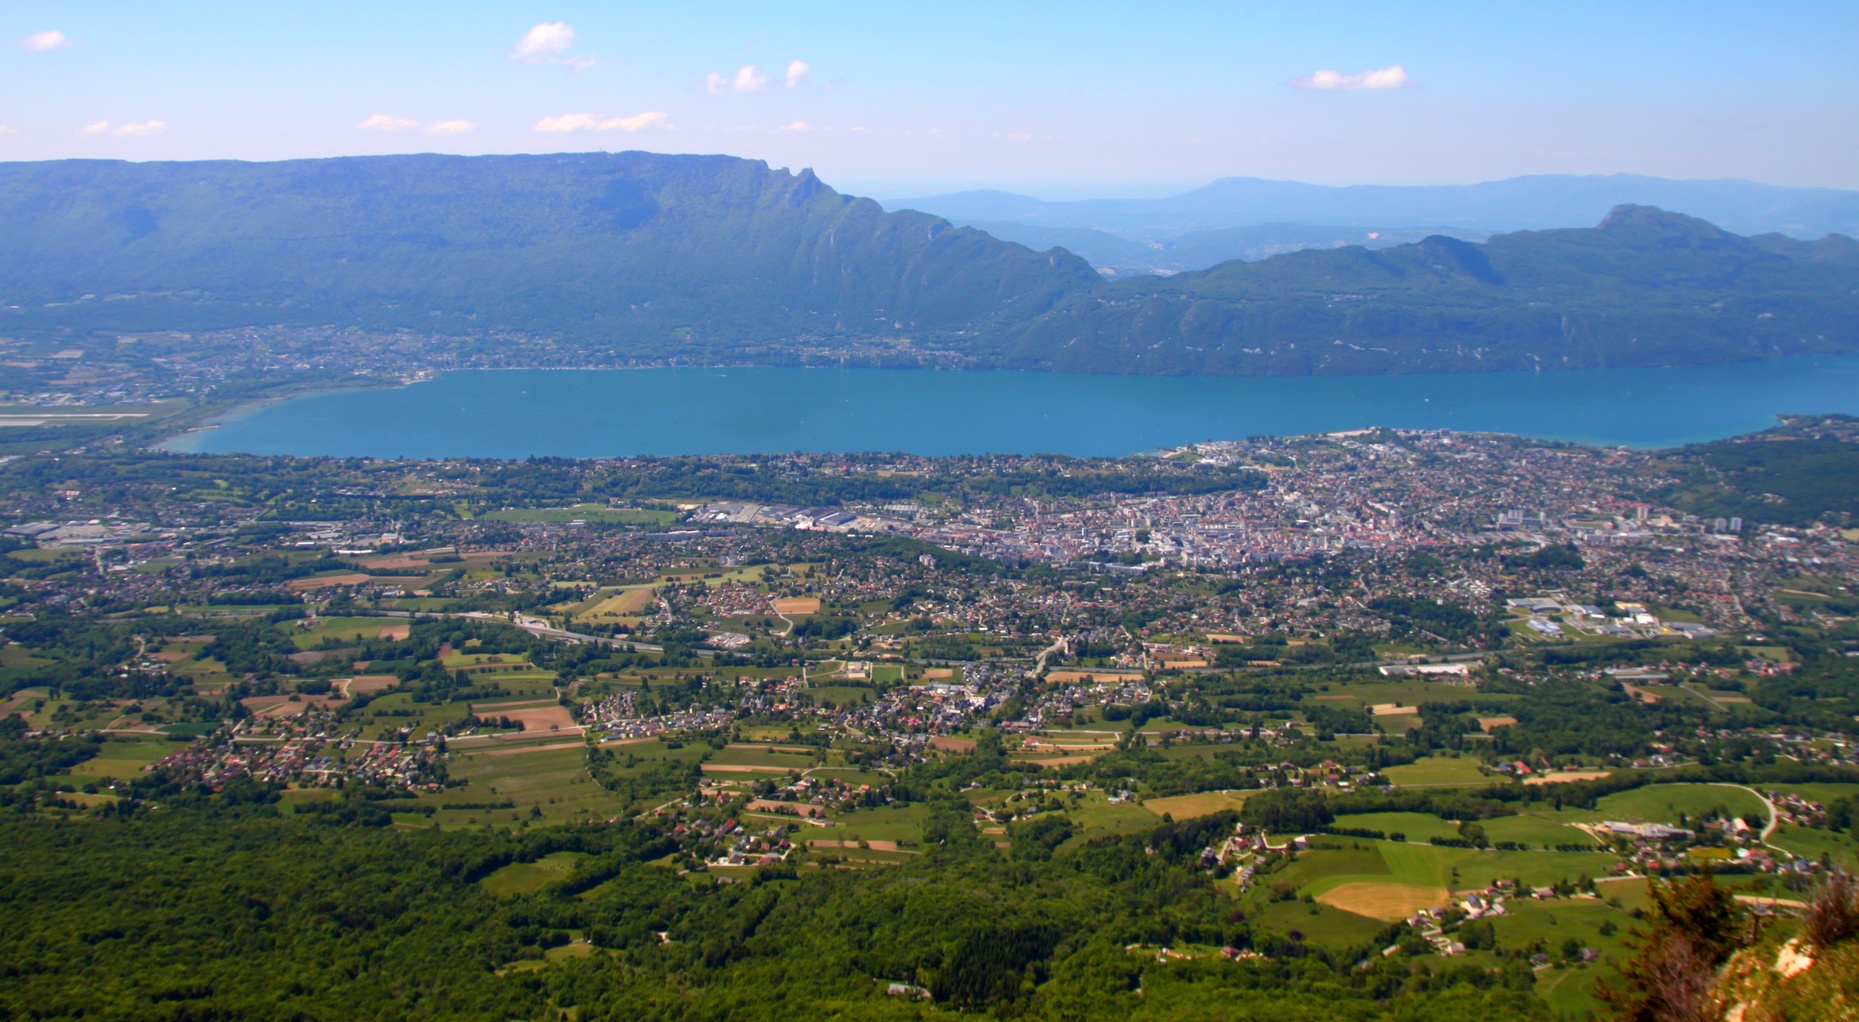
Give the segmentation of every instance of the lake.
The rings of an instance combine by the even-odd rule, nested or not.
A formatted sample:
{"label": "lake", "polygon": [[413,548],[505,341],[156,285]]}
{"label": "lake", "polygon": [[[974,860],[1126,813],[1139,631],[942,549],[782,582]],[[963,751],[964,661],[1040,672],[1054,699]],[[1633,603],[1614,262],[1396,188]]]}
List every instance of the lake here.
{"label": "lake", "polygon": [[594,457],[720,453],[899,451],[927,455],[999,452],[1125,455],[1202,440],[1339,431],[1372,426],[1488,431],[1616,445],[1658,447],[1719,438],[1771,427],[1779,413],[1859,412],[1859,357],[1845,356],[1678,368],[1385,376],[1249,377],[1139,377],[1010,372],[769,367],[463,371],[397,389],[319,392],[233,414],[216,428],[179,437],[168,448],[183,451],[390,457]]}

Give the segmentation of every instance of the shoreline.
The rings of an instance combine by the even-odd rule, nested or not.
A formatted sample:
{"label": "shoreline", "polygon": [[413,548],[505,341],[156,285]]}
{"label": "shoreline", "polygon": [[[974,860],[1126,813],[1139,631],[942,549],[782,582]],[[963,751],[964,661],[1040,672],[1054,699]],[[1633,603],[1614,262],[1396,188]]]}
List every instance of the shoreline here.
{"label": "shoreline", "polygon": [[168,434],[146,445],[145,450],[178,454],[203,454],[188,444],[190,440],[203,439],[222,427],[250,417],[268,408],[304,398],[372,390],[397,390],[436,378],[437,373],[423,374],[403,378],[393,383],[383,382],[371,385],[359,380],[350,385],[311,385],[299,390],[288,389],[284,392],[236,402],[199,420],[178,432]]}

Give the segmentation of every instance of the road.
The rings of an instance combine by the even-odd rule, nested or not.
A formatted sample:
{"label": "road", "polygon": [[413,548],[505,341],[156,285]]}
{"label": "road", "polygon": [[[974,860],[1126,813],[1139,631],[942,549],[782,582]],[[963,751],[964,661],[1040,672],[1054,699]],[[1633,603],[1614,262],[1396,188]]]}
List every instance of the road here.
{"label": "road", "polygon": [[1712,785],[1740,789],[1748,792],[1763,802],[1768,814],[1768,822],[1758,837],[1764,845],[1786,853],[1790,855],[1794,854],[1769,843],[1769,839],[1779,824],[1779,815],[1774,803],[1760,792],[1747,786],[1728,782],[1705,782]]}
{"label": "road", "polygon": [[[661,645],[611,637],[599,636],[551,627],[542,619],[517,615],[514,621],[501,616],[482,612],[416,612],[390,611],[376,611],[376,616],[413,619],[426,618],[455,618],[506,623],[535,635],[566,641],[584,642],[616,648],[630,648],[638,652],[663,653]],[[713,650],[693,650],[694,655],[707,658],[715,655]]]}
{"label": "road", "polygon": [[1062,651],[1065,645],[1063,636],[1055,639],[1052,645],[1042,650],[1038,655],[1032,673],[1036,677],[1042,675],[1045,670],[1048,657],[1053,653]]}

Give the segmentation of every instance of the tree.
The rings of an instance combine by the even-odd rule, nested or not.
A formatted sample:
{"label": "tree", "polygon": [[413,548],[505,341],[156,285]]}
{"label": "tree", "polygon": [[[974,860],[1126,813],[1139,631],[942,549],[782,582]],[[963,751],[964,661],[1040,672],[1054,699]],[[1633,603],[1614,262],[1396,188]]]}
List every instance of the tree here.
{"label": "tree", "polygon": [[1740,911],[1731,891],[1716,884],[1708,870],[1677,883],[1648,882],[1651,904],[1648,930],[1633,929],[1634,954],[1617,966],[1623,985],[1598,984],[1596,995],[1613,1008],[1617,1022],[1690,1022],[1708,1017],[1709,997],[1717,966],[1745,942]]}

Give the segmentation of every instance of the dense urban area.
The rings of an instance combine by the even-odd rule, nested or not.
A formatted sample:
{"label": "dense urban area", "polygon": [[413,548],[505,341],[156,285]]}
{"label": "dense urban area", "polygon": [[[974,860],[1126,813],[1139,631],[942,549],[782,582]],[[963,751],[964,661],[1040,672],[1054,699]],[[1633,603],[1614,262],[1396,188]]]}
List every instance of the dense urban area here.
{"label": "dense urban area", "polygon": [[[0,806],[7,814],[3,1010],[16,1017],[343,1017],[343,988],[383,1017],[907,1017],[976,1009],[1011,1017],[1302,1017],[1322,989],[1325,1017],[1649,1017],[1672,983],[1745,955],[1842,963],[1810,974],[1851,994],[1859,785],[1859,422],[1827,415],[1715,444],[1648,452],[1439,431],[1381,430],[1212,442],[1130,459],[852,455],[421,461],[162,454],[128,442],[136,423],[17,424],[0,471]],[[7,413],[176,395],[44,389]],[[171,964],[108,967],[153,940],[172,944]],[[251,868],[199,884],[198,864],[230,857]],[[1795,974],[1765,967],[1729,973],[1749,989]]]}

